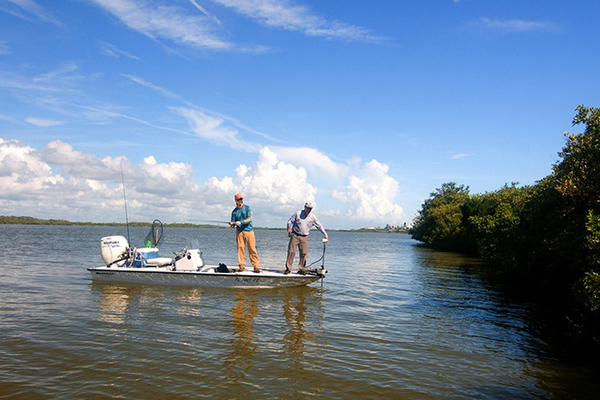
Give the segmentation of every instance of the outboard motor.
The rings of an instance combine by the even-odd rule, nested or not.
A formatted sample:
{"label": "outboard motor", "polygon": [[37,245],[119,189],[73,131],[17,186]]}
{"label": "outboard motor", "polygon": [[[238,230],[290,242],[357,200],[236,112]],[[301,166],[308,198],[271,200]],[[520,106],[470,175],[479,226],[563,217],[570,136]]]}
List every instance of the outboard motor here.
{"label": "outboard motor", "polygon": [[101,240],[101,254],[103,259],[107,266],[115,265],[116,266],[122,266],[125,262],[127,258],[128,250],[129,246],[128,242],[126,238],[122,236],[111,236],[107,237],[103,237]]}

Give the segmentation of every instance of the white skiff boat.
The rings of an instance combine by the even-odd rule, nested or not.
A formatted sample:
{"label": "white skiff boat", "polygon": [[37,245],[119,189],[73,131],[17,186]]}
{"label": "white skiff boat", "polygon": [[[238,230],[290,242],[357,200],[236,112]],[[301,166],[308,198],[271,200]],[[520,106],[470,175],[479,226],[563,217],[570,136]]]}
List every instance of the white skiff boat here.
{"label": "white skiff boat", "polygon": [[[258,273],[253,272],[251,267],[240,273],[238,266],[230,267],[223,264],[215,265],[205,265],[198,246],[191,246],[175,254],[175,258],[161,257],[157,247],[137,248],[130,248],[126,238],[122,236],[109,236],[101,239],[101,247],[102,257],[106,265],[88,268],[93,280],[99,281],[122,282],[144,284],[222,287],[270,288],[300,286],[306,285],[324,278],[326,271],[323,265],[319,268],[307,268],[303,274],[297,272],[286,274],[282,270],[263,269]],[[149,243],[156,246],[158,242],[157,237]],[[324,261],[325,242],[322,255]]]}

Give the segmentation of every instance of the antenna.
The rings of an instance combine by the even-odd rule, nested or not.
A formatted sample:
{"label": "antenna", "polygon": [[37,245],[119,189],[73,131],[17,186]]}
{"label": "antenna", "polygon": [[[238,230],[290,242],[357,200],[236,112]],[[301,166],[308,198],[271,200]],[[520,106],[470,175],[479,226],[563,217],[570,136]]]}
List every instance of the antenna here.
{"label": "antenna", "polygon": [[128,243],[131,243],[130,238],[129,226],[128,222],[128,218],[127,203],[125,187],[123,170],[122,163],[123,162],[120,163],[122,180],[123,192],[124,199],[125,213],[126,219],[127,233],[127,237]]}

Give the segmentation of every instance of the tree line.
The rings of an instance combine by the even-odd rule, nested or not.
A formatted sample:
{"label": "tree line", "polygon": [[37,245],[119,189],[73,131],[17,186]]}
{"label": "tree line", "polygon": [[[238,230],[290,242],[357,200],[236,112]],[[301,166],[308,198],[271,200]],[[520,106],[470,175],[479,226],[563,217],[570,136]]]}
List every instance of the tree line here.
{"label": "tree line", "polygon": [[413,238],[436,248],[475,254],[487,260],[490,267],[510,282],[535,293],[547,301],[559,299],[577,311],[578,320],[598,343],[596,336],[600,310],[600,109],[584,107],[580,105],[572,124],[585,126],[584,132],[579,134],[565,133],[566,143],[559,155],[559,161],[553,165],[551,174],[532,185],[519,187],[517,183],[507,184],[496,191],[482,194],[471,194],[468,187],[454,182],[446,183],[434,191],[422,205],[410,231]]}
{"label": "tree line", "polygon": [[[0,225],[5,224],[34,225],[62,225],[85,226],[124,226],[128,225],[134,227],[148,227],[152,226],[152,222],[137,222],[121,223],[111,222],[107,223],[97,222],[73,222],[61,219],[43,219],[26,216],[22,216],[0,215]],[[205,224],[179,223],[167,223],[163,226],[177,228],[207,228],[222,227],[217,225]]]}

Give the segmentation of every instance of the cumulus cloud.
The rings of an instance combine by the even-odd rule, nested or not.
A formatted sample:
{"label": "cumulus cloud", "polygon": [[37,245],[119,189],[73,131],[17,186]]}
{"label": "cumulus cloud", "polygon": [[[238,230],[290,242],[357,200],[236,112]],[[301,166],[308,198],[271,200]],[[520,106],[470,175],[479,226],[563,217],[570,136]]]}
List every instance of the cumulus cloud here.
{"label": "cumulus cloud", "polygon": [[56,140],[39,151],[19,141],[0,139],[0,184],[3,189],[0,195],[0,212],[6,214],[29,215],[45,218],[62,218],[74,220],[119,221],[123,207],[123,195],[121,183],[121,167],[125,171],[126,185],[131,191],[131,203],[132,215],[148,219],[155,214],[184,215],[192,208],[193,193],[199,191],[199,187],[191,181],[192,167],[182,163],[158,163],[153,156],[148,156],[141,165],[133,165],[124,157],[100,159],[93,155],[73,150],[72,145]]}
{"label": "cumulus cloud", "polygon": [[211,177],[199,183],[191,165],[179,162],[160,162],[154,155],[147,155],[140,164],[134,164],[125,156],[99,158],[92,154],[75,150],[69,143],[56,140],[39,150],[19,141],[0,139],[0,214],[27,215],[45,218],[61,218],[78,221],[119,221],[123,216],[123,178],[126,184],[130,220],[146,221],[158,218],[167,222],[211,220],[228,220],[233,205],[232,195],[241,191],[249,201],[260,226],[282,226],[292,212],[301,207],[306,200],[316,200],[319,205],[319,213],[323,222],[330,216],[338,217],[341,213],[335,209],[342,202],[348,213],[344,213],[344,221],[399,224],[403,211],[393,200],[398,191],[398,182],[389,175],[389,167],[374,160],[359,168],[358,172],[342,179],[348,182],[345,191],[333,192],[334,204],[330,200],[329,193],[320,193],[315,185],[311,183],[308,169],[279,159],[278,154],[266,146],[258,152],[256,163],[238,165],[231,176]]}
{"label": "cumulus cloud", "polygon": [[399,190],[399,183],[392,177],[388,175],[389,167],[374,160],[366,164],[359,174],[350,176],[348,184],[345,191],[334,191],[333,196],[340,201],[348,203],[349,209],[347,216],[356,220],[375,221],[387,221],[391,224],[400,224],[404,214],[402,208],[393,202]]}
{"label": "cumulus cloud", "polygon": [[226,177],[222,179],[212,178],[205,184],[205,188],[225,193],[229,196],[232,192],[242,192],[248,194],[256,204],[261,204],[278,209],[287,209],[291,206],[295,206],[303,202],[308,198],[314,199],[317,189],[309,183],[306,169],[278,160],[276,153],[266,147],[261,150],[256,164],[252,166],[241,165],[236,168],[236,178]]}
{"label": "cumulus cloud", "polygon": [[279,158],[283,160],[303,167],[311,172],[319,174],[324,173],[328,175],[339,179],[347,175],[350,169],[345,165],[335,162],[329,157],[318,150],[313,148],[303,147],[273,147],[274,150]]}
{"label": "cumulus cloud", "polygon": [[186,163],[172,162],[161,163],[152,154],[145,157],[140,165],[134,165],[125,156],[99,158],[94,155],[74,150],[70,144],[56,139],[39,151],[19,141],[0,139],[0,183],[3,189],[0,195],[0,213],[90,221],[119,220],[123,206],[122,178],[126,180],[129,214],[136,220],[147,220],[157,217],[170,221],[174,219],[186,221],[204,217],[227,219],[231,210],[233,193],[241,191],[251,198],[256,211],[267,216],[262,223],[278,225],[290,210],[309,198],[314,198],[317,191],[315,187],[308,183],[306,170],[278,160],[276,154],[267,148],[261,150],[255,165],[239,165],[232,177],[213,177],[200,184],[196,183],[192,166]]}

